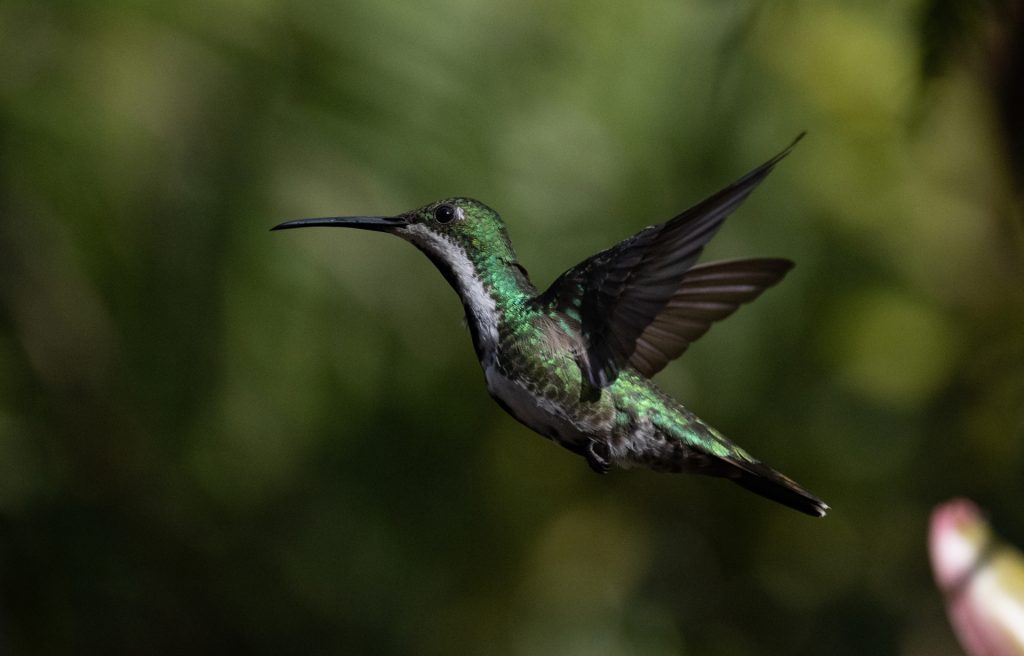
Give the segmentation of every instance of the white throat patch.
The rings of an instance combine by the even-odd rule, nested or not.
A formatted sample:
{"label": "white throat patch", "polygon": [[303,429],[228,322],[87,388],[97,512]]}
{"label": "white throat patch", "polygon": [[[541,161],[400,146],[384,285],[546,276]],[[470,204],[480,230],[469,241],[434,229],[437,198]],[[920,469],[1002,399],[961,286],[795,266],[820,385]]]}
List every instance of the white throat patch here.
{"label": "white throat patch", "polygon": [[458,286],[457,291],[471,316],[466,318],[477,326],[482,350],[488,354],[493,354],[498,341],[497,318],[496,303],[476,276],[474,266],[461,247],[420,224],[411,224],[395,231],[405,236],[437,258],[449,263]]}

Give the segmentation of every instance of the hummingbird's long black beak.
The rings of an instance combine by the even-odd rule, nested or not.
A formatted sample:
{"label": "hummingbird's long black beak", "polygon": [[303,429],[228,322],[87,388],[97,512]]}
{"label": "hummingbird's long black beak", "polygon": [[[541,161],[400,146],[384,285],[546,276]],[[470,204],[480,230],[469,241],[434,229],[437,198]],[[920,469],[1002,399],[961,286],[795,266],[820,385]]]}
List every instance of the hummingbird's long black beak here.
{"label": "hummingbird's long black beak", "polygon": [[408,220],[402,216],[389,217],[379,216],[354,216],[350,217],[332,217],[304,219],[288,221],[275,226],[271,230],[278,230],[307,227],[345,227],[379,231],[386,231],[408,225]]}

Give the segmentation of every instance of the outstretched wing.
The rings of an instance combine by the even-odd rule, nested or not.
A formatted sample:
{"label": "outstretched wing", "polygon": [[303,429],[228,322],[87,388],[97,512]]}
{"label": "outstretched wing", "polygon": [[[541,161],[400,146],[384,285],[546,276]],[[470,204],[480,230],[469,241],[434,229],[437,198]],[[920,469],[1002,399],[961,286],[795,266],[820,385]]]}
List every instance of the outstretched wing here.
{"label": "outstretched wing", "polygon": [[754,300],[766,289],[779,281],[794,266],[790,260],[771,258],[756,258],[708,263],[695,266],[685,273],[681,282],[667,303],[646,327],[636,340],[635,349],[628,359],[629,364],[648,377],[653,376],[669,362],[683,354],[690,344],[706,333],[712,323],[722,320],[734,312],[740,305]]}
{"label": "outstretched wing", "polygon": [[538,299],[542,306],[578,319],[587,350],[580,358],[581,369],[592,386],[602,388],[612,383],[636,351],[637,341],[674,296],[687,273],[727,216],[741,204],[804,135],[800,134],[785,150],[730,185],[665,223],[647,228],[613,247],[591,257],[562,274]]}

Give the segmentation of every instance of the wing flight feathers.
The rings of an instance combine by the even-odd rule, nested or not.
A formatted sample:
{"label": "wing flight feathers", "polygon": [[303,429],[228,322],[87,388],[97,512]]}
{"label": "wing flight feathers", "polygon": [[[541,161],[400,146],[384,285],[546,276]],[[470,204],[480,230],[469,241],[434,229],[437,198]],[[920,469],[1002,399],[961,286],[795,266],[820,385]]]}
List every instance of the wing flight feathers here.
{"label": "wing flight feathers", "polygon": [[[802,138],[802,133],[784,150],[735,182],[663,224],[652,226],[564,272],[537,300],[550,310],[577,317],[586,348],[579,364],[590,385],[600,389],[612,383],[622,367],[631,364],[643,372],[659,370],[707,330],[711,323],[727,316],[744,302],[750,301],[785,274],[739,268],[734,262],[693,268],[703,249],[724,222]],[[776,272],[783,260],[745,260]],[[732,274],[733,289],[724,281]],[[759,283],[757,275],[773,279]],[[691,278],[686,274],[692,269],[696,276]]]}

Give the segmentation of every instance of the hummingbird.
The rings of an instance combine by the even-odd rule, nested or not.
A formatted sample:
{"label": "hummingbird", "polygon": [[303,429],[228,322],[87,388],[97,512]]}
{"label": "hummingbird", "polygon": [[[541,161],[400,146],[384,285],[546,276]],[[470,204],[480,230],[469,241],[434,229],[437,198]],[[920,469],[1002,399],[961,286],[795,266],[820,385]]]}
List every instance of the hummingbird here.
{"label": "hummingbird", "polygon": [[604,474],[612,467],[642,466],[656,471],[694,473],[724,478],[765,497],[811,516],[823,517],[829,507],[814,494],[752,456],[657,387],[651,378],[711,327],[782,279],[794,264],[787,259],[758,257],[696,264],[703,249],[725,221],[803,137],[802,133],[784,150],[723,189],[662,224],[653,225],[565,271],[545,291],[538,291],[519,262],[500,214],[478,200],[462,197],[447,198],[395,216],[348,216],[291,220],[271,228],[343,227],[388,233],[401,237],[425,254],[459,295],[489,393],[501,407],[521,423],[585,459],[592,470]]}

